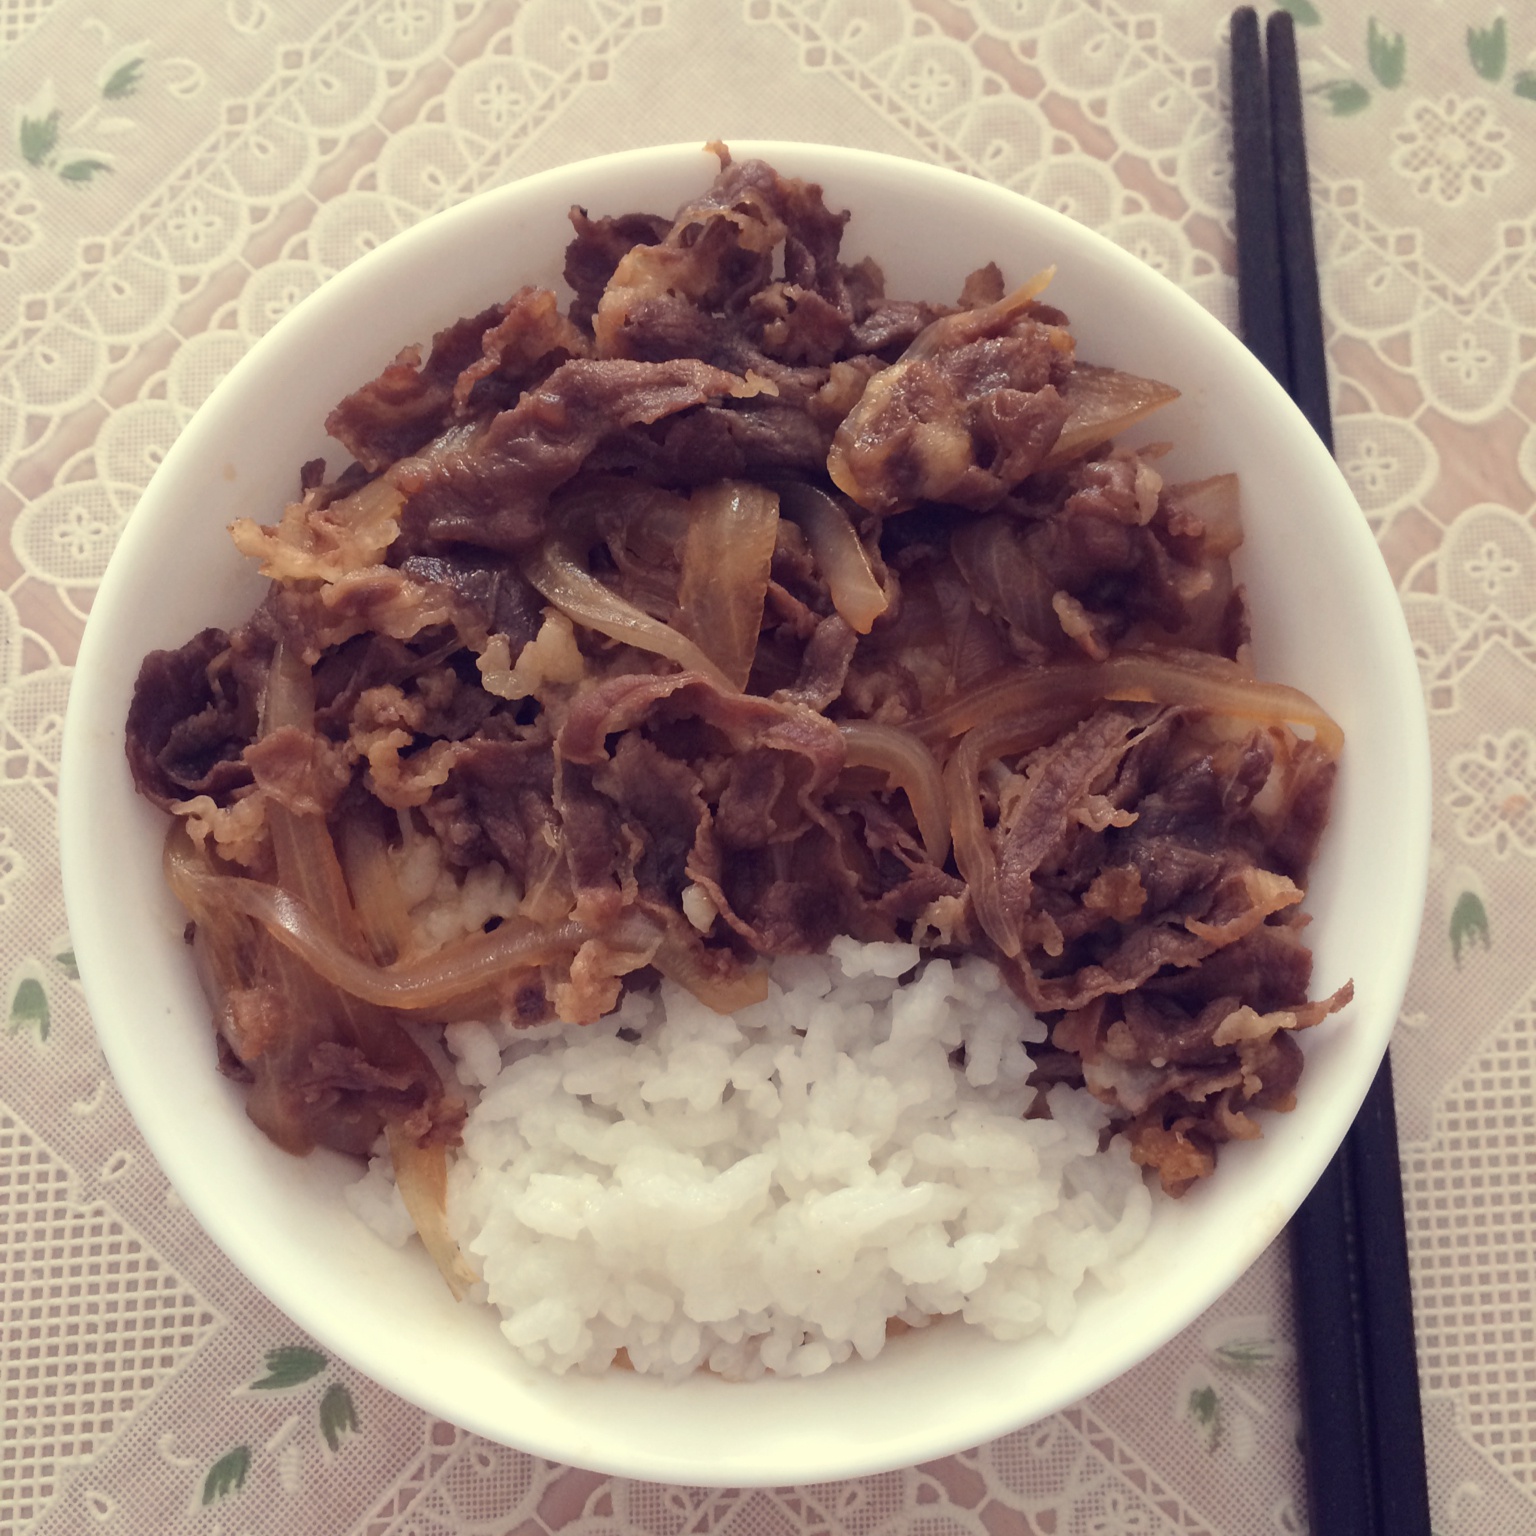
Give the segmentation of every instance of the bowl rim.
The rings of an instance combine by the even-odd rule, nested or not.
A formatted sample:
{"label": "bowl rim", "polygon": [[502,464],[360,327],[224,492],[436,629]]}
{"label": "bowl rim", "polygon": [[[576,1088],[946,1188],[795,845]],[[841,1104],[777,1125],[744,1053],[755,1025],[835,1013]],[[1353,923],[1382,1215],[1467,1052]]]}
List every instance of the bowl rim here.
{"label": "bowl rim", "polygon": [[[1274,1207],[1235,1243],[1240,1259],[1215,1269],[1147,1333],[1134,1360],[1118,1362],[1042,1396],[1022,1416],[994,1408],[872,1446],[805,1446],[803,1475],[786,1477],[782,1466],[763,1467],[741,1453],[701,1461],[646,1445],[582,1445],[533,1423],[508,1426],[476,1405],[455,1402],[353,1337],[334,1305],[273,1272],[258,1236],[249,1232],[217,1190],[217,1171],[186,1157],[184,1141],[156,1111],[158,1089],[147,1081],[131,1029],[122,1028],[119,980],[96,942],[104,909],[92,836],[92,784],[104,770],[97,759],[113,699],[103,695],[114,618],[170,511],[188,499],[180,479],[216,443],[224,408],[283,358],[318,316],[362,301],[394,265],[454,240],[596,170],[635,178],[699,159],[700,146],[692,142],[631,149],[554,167],[473,197],[396,235],[328,280],[256,341],[182,430],[140,501],[102,580],[83,639],[66,717],[60,780],[61,863],[67,911],[83,984],[104,1052],[140,1132],[196,1219],[247,1279],[327,1348],[403,1398],[465,1427],[534,1454],[616,1475],[705,1486],[756,1486],[833,1480],[905,1467],[985,1441],[1065,1407],[1152,1354],[1236,1283],[1301,1201]],[[1362,516],[1339,534],[1358,564],[1367,544],[1378,571],[1369,594],[1375,624],[1394,628],[1384,598],[1396,613],[1392,669],[1379,683],[1405,712],[1401,792],[1405,814],[1397,860],[1403,874],[1395,885],[1405,914],[1399,951],[1386,973],[1377,1033],[1362,1049],[1379,1060],[1408,983],[1427,878],[1431,810],[1427,718],[1402,608]],[[1013,205],[1013,217],[1034,221],[1076,260],[1081,255],[1135,286],[1151,282],[1175,318],[1243,368],[1282,431],[1312,433],[1289,400],[1223,325],[1189,296],[1092,229],[997,185],[965,177],[975,198]],[[735,159],[763,158],[787,172],[821,180],[835,163],[857,178],[896,178],[917,192],[952,186],[959,173],[943,167],[870,151],[787,141],[741,141],[731,145]],[[1319,1177],[1349,1122],[1344,1120],[1337,1136],[1315,1136],[1298,1148],[1301,1194]],[[1354,505],[1344,480],[1314,436],[1312,473],[1332,483],[1337,500]],[[1370,1073],[1349,1086],[1350,1119],[1368,1089]],[[768,1388],[794,1399],[796,1383],[772,1382]]]}

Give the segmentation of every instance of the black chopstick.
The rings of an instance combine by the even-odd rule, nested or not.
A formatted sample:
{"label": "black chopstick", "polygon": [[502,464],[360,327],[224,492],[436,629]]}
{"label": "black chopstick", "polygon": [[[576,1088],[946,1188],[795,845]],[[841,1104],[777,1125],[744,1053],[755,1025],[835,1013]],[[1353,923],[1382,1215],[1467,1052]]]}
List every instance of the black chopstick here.
{"label": "black chopstick", "polygon": [[1276,11],[1267,18],[1265,36],[1268,64],[1269,112],[1289,354],[1289,393],[1332,453],[1333,441],[1318,273],[1314,242],[1301,90],[1293,19],[1287,11]]}
{"label": "black chopstick", "polygon": [[[1430,1524],[1406,1234],[1390,1062],[1385,1059],[1339,1152],[1291,1223],[1290,1236],[1311,1525],[1314,1536],[1428,1536]],[[1243,6],[1231,18],[1234,173],[1241,325],[1246,343],[1290,394],[1329,449],[1333,449],[1318,273],[1313,236],[1300,83],[1293,18],[1283,10],[1269,15],[1261,50],[1257,13]]]}
{"label": "black chopstick", "polygon": [[1231,82],[1235,212],[1238,234],[1237,248],[1240,328],[1245,344],[1283,386],[1289,388],[1290,368],[1283,298],[1283,271],[1264,63],[1257,13],[1245,6],[1231,17]]}

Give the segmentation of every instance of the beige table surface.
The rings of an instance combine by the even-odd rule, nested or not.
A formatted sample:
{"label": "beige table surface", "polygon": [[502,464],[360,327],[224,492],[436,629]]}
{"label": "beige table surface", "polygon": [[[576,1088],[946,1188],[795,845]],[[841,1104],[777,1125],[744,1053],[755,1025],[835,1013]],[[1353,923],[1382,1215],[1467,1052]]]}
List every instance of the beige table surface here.
{"label": "beige table surface", "polygon": [[[331,1359],[288,1389],[252,1392],[272,1349],[311,1346],[203,1237],[149,1156],[106,1073],[72,969],[54,845],[58,752],[71,657],[114,539],[167,446],[225,371],[285,310],[365,250],[441,207],[539,168],[630,144],[738,136],[820,139],[938,161],[1019,189],[1107,233],[1232,321],[1231,190],[1225,115],[1225,5],[1209,0],[389,0],[0,0],[0,832],[0,1303],[4,1316],[0,1531],[412,1536],[458,1533],[816,1536],[1296,1532],[1305,1528],[1285,1254],[1272,1250],[1221,1304],[1146,1364],[1057,1418],[939,1464],[830,1487],[723,1493],[629,1483],[543,1463],[438,1423]],[[1434,844],[1421,950],[1394,1044],[1435,1524],[1439,1536],[1536,1531],[1536,1346],[1532,1322],[1536,888],[1536,11],[1491,0],[1297,0],[1341,461],[1399,587],[1419,647],[1434,753]],[[318,1405],[339,1385],[357,1425],[326,1440]]]}

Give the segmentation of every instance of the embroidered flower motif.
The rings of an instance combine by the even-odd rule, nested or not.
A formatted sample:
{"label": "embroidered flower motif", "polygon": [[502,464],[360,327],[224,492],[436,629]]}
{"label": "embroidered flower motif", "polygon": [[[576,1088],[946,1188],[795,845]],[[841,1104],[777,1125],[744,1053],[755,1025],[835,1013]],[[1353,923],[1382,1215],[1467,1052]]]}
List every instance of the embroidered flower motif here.
{"label": "embroidered flower motif", "polygon": [[37,240],[39,233],[37,218],[40,204],[32,197],[27,180],[19,173],[13,172],[0,177],[0,268],[10,266],[10,252],[26,248]]}
{"label": "embroidered flower motif", "polygon": [[1392,166],[1411,182],[1417,195],[1436,198],[1445,205],[1456,206],[1470,193],[1487,194],[1493,182],[1510,168],[1514,160],[1506,148],[1509,131],[1498,125],[1492,104],[1477,97],[1464,102],[1449,94],[1438,103],[1420,99],[1408,112],[1408,125],[1394,134],[1399,146],[1392,158]]}
{"label": "embroidered flower motif", "polygon": [[380,30],[390,34],[397,43],[403,44],[411,42],[421,36],[430,24],[431,19],[426,9],[410,0],[395,0],[394,4],[381,11],[377,18],[376,23]]}
{"label": "embroidered flower motif", "polygon": [[305,298],[310,290],[291,280],[267,293],[261,306],[261,312],[267,328],[273,325]]}
{"label": "embroidered flower motif", "polygon": [[110,548],[117,531],[116,525],[104,519],[86,503],[76,502],[66,508],[52,530],[53,540],[66,561],[78,564],[101,555],[102,551]]}
{"label": "embroidered flower motif", "polygon": [[1099,1508],[1088,1513],[1084,1528],[1093,1536],[1150,1536],[1156,1527],[1156,1523],[1145,1505],[1136,1497],[1127,1495],[1121,1490],[1112,1488],[1102,1493]]}
{"label": "embroidered flower motif", "polygon": [[1374,439],[1366,438],[1359,443],[1354,454],[1344,461],[1343,466],[1346,476],[1357,491],[1362,489],[1377,497],[1385,493],[1401,465],[1399,458],[1383,449]]}
{"label": "embroidered flower motif", "polygon": [[924,59],[902,83],[902,91],[912,98],[919,112],[932,113],[941,109],[959,88],[961,82],[938,58],[930,57]]}
{"label": "embroidered flower motif", "polygon": [[1491,599],[1497,599],[1505,583],[1519,576],[1521,569],[1520,564],[1492,540],[1484,542],[1476,555],[1464,562],[1464,569]]}
{"label": "embroidered flower motif", "polygon": [[201,199],[194,196],[185,199],[177,216],[167,220],[166,227],[171,234],[183,242],[189,250],[198,251],[215,244],[223,225],[218,215],[208,208]]}
{"label": "embroidered flower motif", "polygon": [[497,130],[503,130],[524,105],[522,97],[505,77],[498,75],[489,79],[473,96],[473,107]]}
{"label": "embroidered flower motif", "polygon": [[1449,773],[1453,787],[1447,803],[1455,816],[1458,833],[1469,844],[1492,843],[1495,854],[1502,859],[1515,847],[1528,856],[1536,856],[1536,735],[1525,729],[1515,729],[1500,736],[1482,735],[1473,750],[1458,754],[1449,761]]}
{"label": "embroidered flower motif", "polygon": [[1496,361],[1493,353],[1468,332],[1462,332],[1453,345],[1442,350],[1438,356],[1438,361],[1467,388],[1477,383],[1479,379]]}

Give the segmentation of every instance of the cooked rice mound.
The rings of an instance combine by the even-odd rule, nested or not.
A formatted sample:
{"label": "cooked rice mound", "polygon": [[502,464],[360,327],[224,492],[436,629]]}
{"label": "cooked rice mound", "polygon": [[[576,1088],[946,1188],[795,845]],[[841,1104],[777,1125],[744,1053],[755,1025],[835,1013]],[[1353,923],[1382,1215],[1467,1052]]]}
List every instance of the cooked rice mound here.
{"label": "cooked rice mound", "polygon": [[[837,940],[829,955],[775,960],[766,1002],[722,1017],[668,982],[656,993],[629,992],[618,1012],[595,1024],[518,1032],[463,1024],[448,1031],[462,1079],[481,1088],[450,1176],[449,1222],[514,1346],[534,1365],[599,1372],[625,1356],[634,1369],[677,1379],[704,1368],[728,1378],[815,1374],[852,1357],[878,1355],[892,1320],[915,1328],[956,1312],[1002,1340],[1067,1329],[1086,1278],[1115,1285],[1118,1265],[1147,1231],[1152,1197],[1120,1136],[1098,1153],[1109,1110],[1082,1090],[1056,1085],[1036,1109],[1025,1045],[1047,1034],[983,959],[919,961],[914,946]],[[385,1235],[403,1242],[411,1226],[378,1159],[350,1203]]]}

